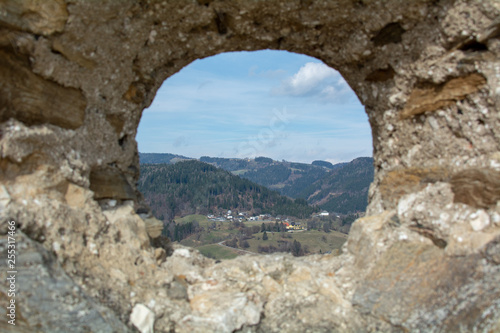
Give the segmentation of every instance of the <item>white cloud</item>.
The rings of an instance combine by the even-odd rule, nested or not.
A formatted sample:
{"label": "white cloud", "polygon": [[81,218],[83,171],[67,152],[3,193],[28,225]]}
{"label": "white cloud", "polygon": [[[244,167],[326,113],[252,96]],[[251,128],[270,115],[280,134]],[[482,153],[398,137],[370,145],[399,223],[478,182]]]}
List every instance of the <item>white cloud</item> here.
{"label": "white cloud", "polygon": [[273,89],[271,93],[278,95],[283,95],[301,97],[312,97],[321,102],[329,102],[346,103],[354,94],[346,82],[338,72],[330,67],[322,63],[312,62],[308,62],[303,66],[293,75],[282,81],[281,85]]}

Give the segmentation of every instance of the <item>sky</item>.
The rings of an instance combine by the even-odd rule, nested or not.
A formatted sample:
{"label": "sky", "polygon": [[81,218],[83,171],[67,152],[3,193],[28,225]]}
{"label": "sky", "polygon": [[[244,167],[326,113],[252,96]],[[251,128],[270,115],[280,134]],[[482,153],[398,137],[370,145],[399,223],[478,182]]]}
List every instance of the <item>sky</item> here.
{"label": "sky", "polygon": [[230,52],[195,61],[167,79],[159,90],[151,106],[143,112],[137,135],[139,151],[145,153],[171,153],[196,158],[203,156],[237,158],[269,157],[276,160],[310,163],[315,160],[325,160],[333,163],[346,162],[361,156],[372,156],[371,130],[363,107],[356,96],[339,73],[318,60],[307,56],[283,51],[264,50],[251,52]]}

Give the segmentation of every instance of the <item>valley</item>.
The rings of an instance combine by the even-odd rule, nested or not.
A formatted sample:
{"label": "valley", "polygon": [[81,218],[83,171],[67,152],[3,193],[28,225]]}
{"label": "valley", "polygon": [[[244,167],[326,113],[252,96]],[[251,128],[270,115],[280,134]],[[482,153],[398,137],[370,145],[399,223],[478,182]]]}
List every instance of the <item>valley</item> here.
{"label": "valley", "polygon": [[[198,161],[204,162],[266,187],[292,199],[305,199],[309,205],[316,205],[320,209],[343,214],[362,212],[366,210],[369,186],[373,179],[373,157],[363,157],[357,158],[350,162],[333,164],[325,161],[315,161],[310,164],[285,161],[278,161],[265,157],[258,157],[252,159],[223,158],[203,156]],[[141,164],[174,164],[179,161],[196,160],[182,155],[151,153],[140,153]]]}
{"label": "valley", "polygon": [[369,184],[373,178],[372,158],[357,158],[351,162],[334,165],[324,161],[316,161],[312,164],[274,161],[270,158],[260,157],[253,159],[235,159],[202,157],[198,160],[172,154],[141,154],[141,175],[138,185],[154,216],[163,221],[164,235],[175,242],[198,249],[203,255],[216,259],[227,259],[247,253],[266,254],[276,252],[288,252],[296,256],[327,253],[338,254],[355,219],[364,215]]}
{"label": "valley", "polygon": [[[196,226],[196,232],[179,241],[180,244],[198,249],[203,255],[215,259],[229,259],[249,253],[254,254],[266,254],[276,252],[289,252],[297,256],[312,254],[339,254],[342,246],[347,238],[347,234],[332,230],[325,231],[322,224],[317,224],[315,229],[308,229],[307,220],[296,221],[304,224],[304,231],[275,231],[276,220],[270,220],[235,222],[231,221],[217,222],[212,221],[203,215],[189,215],[175,220],[177,226],[193,222]],[[262,224],[271,229],[263,231]],[[331,223],[326,218],[323,223]]]}

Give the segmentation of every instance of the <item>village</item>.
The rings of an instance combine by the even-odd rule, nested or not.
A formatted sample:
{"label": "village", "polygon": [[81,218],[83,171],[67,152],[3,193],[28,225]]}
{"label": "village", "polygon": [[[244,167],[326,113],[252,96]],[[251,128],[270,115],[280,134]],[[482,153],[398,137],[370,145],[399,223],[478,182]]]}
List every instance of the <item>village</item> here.
{"label": "village", "polygon": [[[272,215],[268,214],[262,214],[251,216],[250,212],[240,212],[232,210],[228,210],[226,211],[222,211],[216,215],[210,214],[206,216],[209,221],[218,222],[239,222],[241,223],[249,221],[260,221],[264,223],[268,222],[282,223],[285,227],[288,232],[303,231],[308,228],[302,222],[294,220],[293,218],[280,216],[273,217]],[[325,218],[330,216],[330,213],[326,211],[323,211],[318,214],[313,214],[311,217]],[[339,218],[338,214],[336,217]]]}

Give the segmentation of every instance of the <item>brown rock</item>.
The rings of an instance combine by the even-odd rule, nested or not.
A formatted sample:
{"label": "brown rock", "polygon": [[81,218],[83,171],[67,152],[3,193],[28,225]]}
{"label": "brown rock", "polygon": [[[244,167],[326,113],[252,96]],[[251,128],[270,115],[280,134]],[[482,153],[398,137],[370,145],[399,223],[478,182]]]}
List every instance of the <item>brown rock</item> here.
{"label": "brown rock", "polygon": [[116,169],[109,168],[105,169],[99,169],[93,170],[90,174],[90,190],[94,191],[94,199],[116,199],[127,200],[135,198],[135,194],[132,188],[123,174]]}
{"label": "brown rock", "polygon": [[384,68],[378,69],[369,74],[365,79],[366,81],[375,82],[381,82],[389,80],[393,78],[395,74],[395,70],[390,65],[386,68]]}
{"label": "brown rock", "polygon": [[119,136],[121,133],[123,129],[125,122],[122,116],[113,114],[108,114],[107,116],[106,114],[106,119],[115,130],[116,134]]}
{"label": "brown rock", "polygon": [[125,100],[132,102],[136,104],[140,104],[144,99],[145,95],[144,92],[144,88],[142,84],[137,82],[133,82],[129,87],[129,88],[123,96]]}
{"label": "brown rock", "polygon": [[484,253],[487,259],[497,265],[500,265],[500,237],[498,237],[486,245],[484,252]]}
{"label": "brown rock", "polygon": [[0,120],[3,121],[13,117],[29,125],[48,123],[56,125],[64,128],[74,129],[80,127],[83,123],[85,115],[86,101],[81,92],[76,89],[61,86],[53,82],[48,81],[31,72],[28,65],[24,62],[15,58],[13,55],[0,51]]}
{"label": "brown rock", "polygon": [[156,260],[159,264],[163,263],[166,259],[167,255],[165,250],[161,248],[156,248],[154,251],[154,255]]}
{"label": "brown rock", "polygon": [[495,205],[500,199],[500,172],[492,169],[485,169],[468,169],[453,175],[450,182],[455,195],[454,202],[463,203],[478,208],[487,209]]}
{"label": "brown rock", "polygon": [[0,3],[0,23],[17,29],[32,32],[36,34],[49,35],[55,32],[60,32],[64,27],[68,17],[68,13],[66,7],[66,3],[62,0],[46,0],[42,1],[36,0],[2,0]]}
{"label": "brown rock", "polygon": [[153,217],[144,220],[148,234],[151,238],[156,238],[160,236],[162,232],[163,228],[163,222]]}
{"label": "brown rock", "polygon": [[[446,181],[449,177],[449,171],[446,169],[438,167],[432,168],[417,168],[399,169],[388,172],[386,176],[382,179],[380,186],[380,190],[384,200],[395,205],[402,196],[410,193],[419,191],[425,187],[429,183],[433,183],[439,181]],[[390,207],[395,207],[391,205]]]}
{"label": "brown rock", "polygon": [[473,93],[479,90],[485,86],[486,80],[484,76],[478,73],[474,73],[467,76],[452,79],[440,85],[426,84],[423,85],[414,89],[409,98],[409,99],[400,115],[401,119],[405,119],[428,112],[435,111],[442,108],[455,104],[455,102],[463,99],[468,95]]}
{"label": "brown rock", "polygon": [[400,43],[402,40],[402,36],[405,31],[399,22],[394,22],[388,24],[377,33],[377,35],[372,38],[372,40],[375,46],[383,46],[392,43]]}
{"label": "brown rock", "polygon": [[87,192],[89,191],[77,185],[70,183],[69,183],[66,190],[65,199],[69,206],[73,207],[74,208],[81,208],[84,206],[85,202],[87,199]]}
{"label": "brown rock", "polygon": [[64,43],[64,41],[59,38],[53,41],[52,48],[60,53],[69,60],[77,63],[81,66],[88,69],[92,69],[96,67],[96,62],[89,58],[84,56],[81,52],[78,52],[75,48]]}

